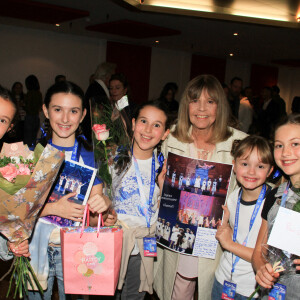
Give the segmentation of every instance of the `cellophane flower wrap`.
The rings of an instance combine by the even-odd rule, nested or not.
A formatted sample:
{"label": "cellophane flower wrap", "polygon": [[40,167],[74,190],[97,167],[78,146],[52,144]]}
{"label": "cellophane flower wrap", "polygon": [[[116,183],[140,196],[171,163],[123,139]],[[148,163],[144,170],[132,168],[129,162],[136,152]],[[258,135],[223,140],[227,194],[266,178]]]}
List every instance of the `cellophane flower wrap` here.
{"label": "cellophane flower wrap", "polygon": [[114,201],[114,187],[118,186],[124,175],[127,171],[131,160],[131,140],[129,133],[131,130],[129,118],[124,108],[127,106],[118,107],[117,104],[99,106],[93,102],[91,102],[91,110],[93,134],[93,141],[95,160],[97,163],[99,175],[105,184],[106,194]]}
{"label": "cellophane flower wrap", "polygon": [[[21,142],[13,144],[4,144],[0,156],[1,167],[0,170],[0,231],[10,242],[18,244],[30,237],[40,210],[44,204],[61,166],[64,160],[64,154],[50,145],[44,147],[38,144],[33,152]],[[26,257],[18,257],[15,264],[23,268],[25,279],[30,281],[28,270],[31,267]],[[17,267],[16,274],[16,281],[19,297],[22,297],[23,291],[27,292],[27,284],[18,284],[20,276]],[[2,170],[3,166],[7,161],[13,171]],[[19,169],[18,173],[24,175],[15,175],[13,168]],[[7,177],[8,172],[11,176]],[[3,175],[10,180],[5,179]],[[27,169],[30,170],[29,175]]]}

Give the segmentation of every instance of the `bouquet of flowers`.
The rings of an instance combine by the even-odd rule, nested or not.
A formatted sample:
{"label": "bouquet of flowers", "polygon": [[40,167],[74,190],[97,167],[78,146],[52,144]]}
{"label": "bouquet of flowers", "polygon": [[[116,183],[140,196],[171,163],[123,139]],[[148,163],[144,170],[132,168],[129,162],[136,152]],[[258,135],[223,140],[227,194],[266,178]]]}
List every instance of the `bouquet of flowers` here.
{"label": "bouquet of flowers", "polygon": [[[128,133],[131,129],[129,119],[126,113],[123,109],[125,104],[123,97],[121,106],[116,104],[114,108],[110,105],[104,105],[101,110],[97,105],[92,103],[91,106],[92,114],[91,112],[94,135],[93,136],[93,140],[95,159],[97,163],[100,177],[104,181],[107,193],[110,198],[114,198],[113,192],[114,188],[120,181],[123,176],[126,172],[131,158],[131,140]],[[117,108],[121,111],[116,112]],[[114,179],[112,182],[112,173]]]}
{"label": "bouquet of flowers", "polygon": [[[0,156],[0,231],[10,242],[19,244],[30,237],[34,227],[39,211],[43,206],[53,184],[60,167],[64,160],[64,154],[50,145],[44,147],[37,145],[34,151],[31,151],[21,142],[13,144],[4,144]],[[42,294],[43,292],[33,271],[27,258],[22,256],[16,259],[7,295],[8,297],[11,287],[12,279],[16,278],[16,288],[14,298],[19,291],[19,297],[22,298],[24,290],[27,295],[27,281],[32,288],[33,286],[32,278]]]}

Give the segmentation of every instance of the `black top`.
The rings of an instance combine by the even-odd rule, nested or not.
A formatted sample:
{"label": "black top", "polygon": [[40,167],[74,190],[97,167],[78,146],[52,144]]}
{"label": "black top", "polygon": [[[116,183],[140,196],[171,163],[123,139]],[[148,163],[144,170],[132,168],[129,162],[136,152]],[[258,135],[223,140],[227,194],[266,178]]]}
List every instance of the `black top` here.
{"label": "black top", "polygon": [[277,192],[278,188],[276,188],[272,190],[267,194],[264,204],[264,206],[262,210],[261,217],[265,220],[267,220],[267,217],[268,213],[275,202],[276,198],[275,199],[275,195]]}

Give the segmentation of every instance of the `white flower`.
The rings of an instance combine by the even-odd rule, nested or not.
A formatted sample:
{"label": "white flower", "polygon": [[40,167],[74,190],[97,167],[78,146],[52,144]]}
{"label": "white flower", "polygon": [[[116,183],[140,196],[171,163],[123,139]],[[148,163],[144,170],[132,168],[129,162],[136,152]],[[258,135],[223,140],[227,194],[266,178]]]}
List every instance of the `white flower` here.
{"label": "white flower", "polygon": [[10,158],[14,160],[16,164],[19,164],[20,162],[20,157],[19,156],[13,157]]}
{"label": "white flower", "polygon": [[97,140],[102,141],[104,141],[108,139],[109,135],[109,129],[106,129],[106,125],[104,124],[100,125],[98,124],[94,124],[92,128],[92,129],[94,132],[96,136]]}
{"label": "white flower", "polygon": [[19,216],[12,215],[8,215],[7,219],[8,217],[8,220],[13,221],[14,221],[20,218]]}
{"label": "white flower", "polygon": [[40,192],[42,191],[35,191],[35,196],[34,197],[35,199],[39,199],[42,193]]}
{"label": "white flower", "polygon": [[34,178],[34,180],[35,182],[42,181],[44,180],[46,176],[44,175],[42,170],[40,170],[36,172]]}
{"label": "white flower", "polygon": [[44,148],[44,150],[42,154],[43,159],[44,158],[48,158],[51,154],[51,152],[48,145]]}

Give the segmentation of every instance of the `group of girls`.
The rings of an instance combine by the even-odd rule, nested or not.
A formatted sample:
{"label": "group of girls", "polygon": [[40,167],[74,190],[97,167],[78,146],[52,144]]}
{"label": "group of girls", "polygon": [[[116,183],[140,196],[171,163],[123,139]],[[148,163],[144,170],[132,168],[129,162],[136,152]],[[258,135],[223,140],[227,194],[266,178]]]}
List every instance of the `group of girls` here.
{"label": "group of girls", "polygon": [[[240,187],[231,194],[224,209],[223,223],[218,229],[216,237],[224,250],[216,272],[212,292],[212,299],[221,299],[226,284],[235,283],[235,299],[247,299],[255,287],[256,283],[269,290],[277,280],[287,286],[286,299],[298,299],[300,294],[299,276],[296,271],[300,269],[300,260],[295,260],[294,272],[288,275],[275,273],[271,265],[264,260],[262,243],[265,243],[280,205],[277,200],[287,195],[281,205],[289,206],[296,198],[296,185],[300,179],[300,115],[291,115],[275,130],[275,144],[274,155],[276,164],[289,178],[289,185],[285,183],[273,190],[266,182],[273,169],[273,155],[269,143],[261,137],[251,136],[234,143],[232,151],[234,170]],[[156,145],[167,138],[169,131],[168,114],[163,104],[156,102],[145,102],[132,118],[133,143],[132,150],[133,157],[129,170],[116,193],[116,202],[114,210],[108,210],[112,202],[102,194],[102,183],[98,178],[95,182],[88,203],[93,216],[92,221],[96,222],[99,213],[107,214],[106,225],[118,223],[123,225],[125,239],[122,253],[122,263],[118,288],[122,291],[116,294],[118,299],[143,299],[146,291],[152,293],[153,275],[153,257],[144,256],[143,249],[145,245],[144,237],[154,237],[159,205],[159,199],[166,170],[166,165],[156,181],[158,165]],[[50,123],[50,131],[47,135],[47,143],[64,152],[68,160],[76,157],[83,163],[93,166],[93,153],[80,135],[80,125],[86,113],[83,103],[83,93],[78,86],[70,82],[63,82],[48,88],[43,107],[44,114]],[[45,277],[40,279],[45,289],[44,299],[51,299],[53,280],[57,276],[60,300],[65,298],[61,265],[60,243],[57,228],[46,228],[44,223],[38,221],[31,243],[37,238],[42,240],[47,250],[46,255],[50,258],[40,257],[41,253],[37,253],[35,247],[28,247],[28,240],[18,245],[7,242],[0,235],[0,254],[4,260],[8,258],[7,248],[15,255],[31,255],[32,261],[46,259],[47,266],[42,273]],[[55,215],[75,221],[81,221],[83,216],[83,206],[69,202],[68,198],[75,195],[71,193],[63,197],[57,203],[46,203],[39,217]],[[5,89],[0,88],[0,138],[10,129],[17,108]],[[29,299],[42,299],[38,292],[30,292]]]}
{"label": "group of girls", "polygon": [[[153,257],[144,258],[140,253],[142,248],[141,242],[145,236],[154,237],[159,205],[158,201],[160,192],[157,182],[157,171],[160,166],[154,151],[158,143],[166,138],[169,132],[169,124],[167,111],[164,105],[157,101],[152,103],[148,102],[141,106],[132,120],[133,140],[132,152],[133,156],[133,161],[119,188],[115,208],[105,221],[107,225],[113,224],[118,220],[126,228],[134,228],[134,231],[127,230],[125,234],[134,236],[134,243],[124,243],[122,258],[122,264],[125,268],[121,268],[120,279],[122,292],[117,293],[117,298],[128,299],[143,298],[147,291],[152,292],[153,275],[148,271],[149,267],[153,270]],[[44,290],[43,298],[38,291],[30,291],[28,299],[51,299],[53,283],[56,276],[60,300],[67,299],[64,290],[59,230],[56,226],[47,224],[41,221],[42,216],[53,215],[79,222],[83,220],[84,207],[67,200],[76,193],[69,193],[53,203],[46,203],[41,211],[29,245],[27,240],[18,245],[9,242],[0,234],[0,257],[5,260],[9,259],[14,255],[31,256],[31,262],[36,268],[37,276]],[[75,83],[64,81],[51,86],[46,94],[43,106],[43,111],[50,124],[45,142],[64,152],[67,159],[75,160],[90,166],[94,166],[94,160],[93,153],[84,139],[81,135],[80,124],[86,115],[86,110],[83,106],[84,93]],[[96,177],[88,202],[90,212],[92,216],[91,226],[97,222],[98,214],[102,213],[107,216],[111,201],[102,192],[102,181]],[[16,106],[8,91],[1,87],[0,92],[0,131],[1,137],[11,129],[16,111]],[[140,265],[144,265],[145,281],[140,283]],[[129,197],[122,197],[122,191],[130,187]],[[145,194],[144,202],[140,201],[140,194]],[[159,178],[160,186],[164,182],[161,174]],[[140,178],[134,181],[135,176]],[[145,214],[144,211],[151,212]],[[128,261],[124,262],[125,257]]]}

